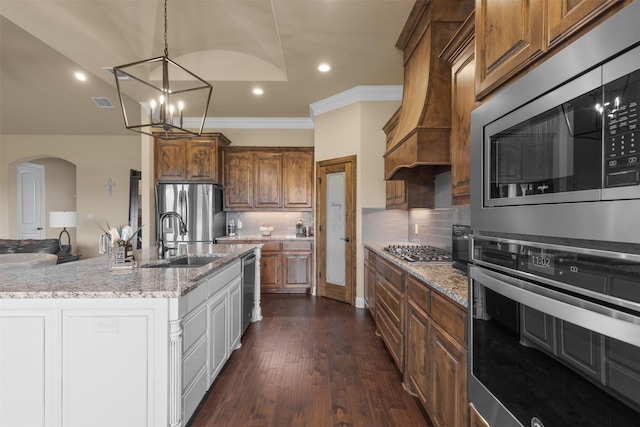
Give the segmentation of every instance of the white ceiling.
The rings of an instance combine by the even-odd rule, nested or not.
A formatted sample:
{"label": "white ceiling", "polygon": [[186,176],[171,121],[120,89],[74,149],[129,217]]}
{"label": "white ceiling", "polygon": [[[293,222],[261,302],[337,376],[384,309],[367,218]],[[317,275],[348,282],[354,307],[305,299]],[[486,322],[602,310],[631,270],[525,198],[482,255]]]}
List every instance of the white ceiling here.
{"label": "white ceiling", "polygon": [[[229,118],[309,118],[309,105],[357,86],[380,85],[401,85],[403,78],[402,52],[394,46],[416,0],[168,0],[168,57],[213,84],[213,95],[208,117]],[[113,76],[103,69],[163,55],[164,48],[163,1],[157,0],[0,0],[0,134],[20,134],[131,135],[124,127]],[[111,109],[99,109],[91,97],[107,97],[116,107]],[[78,82],[73,75],[75,71],[83,71],[89,76],[86,82]],[[322,62],[330,63],[332,71],[321,74],[316,67]],[[257,97],[250,92],[256,85],[264,89],[264,95]]]}

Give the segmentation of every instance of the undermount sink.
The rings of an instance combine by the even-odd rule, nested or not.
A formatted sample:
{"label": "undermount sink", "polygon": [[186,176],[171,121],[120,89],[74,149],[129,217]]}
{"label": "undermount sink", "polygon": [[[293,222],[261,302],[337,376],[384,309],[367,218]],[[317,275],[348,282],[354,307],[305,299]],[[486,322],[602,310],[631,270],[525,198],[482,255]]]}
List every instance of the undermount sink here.
{"label": "undermount sink", "polygon": [[156,263],[143,265],[142,268],[195,268],[204,266],[211,263],[224,256],[225,255],[210,255],[206,256],[194,256],[171,259],[167,262]]}

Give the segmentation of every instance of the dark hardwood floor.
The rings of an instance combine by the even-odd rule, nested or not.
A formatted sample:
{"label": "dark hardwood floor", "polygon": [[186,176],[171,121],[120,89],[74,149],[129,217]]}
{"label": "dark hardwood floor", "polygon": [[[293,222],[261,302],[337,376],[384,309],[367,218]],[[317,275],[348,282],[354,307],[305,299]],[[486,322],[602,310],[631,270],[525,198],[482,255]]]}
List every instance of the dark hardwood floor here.
{"label": "dark hardwood floor", "polygon": [[238,426],[276,426],[280,427],[299,426],[323,427],[328,426],[392,426],[431,427],[415,398],[403,390],[401,377],[380,339],[375,334],[374,322],[366,310],[328,299],[304,295],[267,295],[262,296],[263,321],[252,323],[242,339],[242,347],[234,352],[191,421],[188,427]]}

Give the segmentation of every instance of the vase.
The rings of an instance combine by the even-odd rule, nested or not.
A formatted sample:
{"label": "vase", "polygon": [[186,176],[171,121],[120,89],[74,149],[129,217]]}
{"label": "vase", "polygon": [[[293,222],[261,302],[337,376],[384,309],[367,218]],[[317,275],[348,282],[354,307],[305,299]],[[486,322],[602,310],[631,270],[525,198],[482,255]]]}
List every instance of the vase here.
{"label": "vase", "polygon": [[113,246],[109,248],[109,262],[110,270],[116,269],[116,268],[124,266],[126,257],[125,256],[125,247],[121,246],[114,247]]}

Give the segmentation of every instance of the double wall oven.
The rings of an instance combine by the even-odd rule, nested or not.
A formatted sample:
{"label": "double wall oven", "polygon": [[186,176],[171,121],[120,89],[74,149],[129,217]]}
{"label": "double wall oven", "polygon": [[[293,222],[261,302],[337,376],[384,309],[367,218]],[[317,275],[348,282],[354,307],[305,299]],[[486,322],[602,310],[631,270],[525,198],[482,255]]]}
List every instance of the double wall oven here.
{"label": "double wall oven", "polygon": [[563,427],[570,426],[625,427],[640,426],[640,134],[638,128],[638,105],[640,101],[640,28],[635,21],[640,14],[640,2],[634,2],[499,93],[472,113],[471,168],[472,188],[469,284],[470,288],[468,395],[476,410],[493,427]]}

